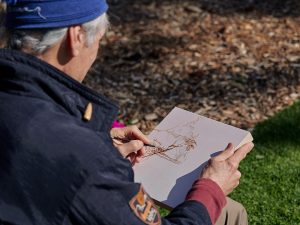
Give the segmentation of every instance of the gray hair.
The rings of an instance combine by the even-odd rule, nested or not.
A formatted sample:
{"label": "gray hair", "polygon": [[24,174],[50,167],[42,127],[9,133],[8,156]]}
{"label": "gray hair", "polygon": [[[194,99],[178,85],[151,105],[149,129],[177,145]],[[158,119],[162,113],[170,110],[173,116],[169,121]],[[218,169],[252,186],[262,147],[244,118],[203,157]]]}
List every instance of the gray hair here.
{"label": "gray hair", "polygon": [[[39,55],[56,44],[63,39],[66,35],[68,28],[58,28],[54,29],[47,29],[15,30],[9,31],[7,43],[7,47],[13,49],[22,50],[35,55]],[[93,20],[82,24],[83,29],[86,34],[86,45],[89,46],[93,44],[95,40],[97,34],[101,33],[104,34],[108,28],[109,22],[106,13]]]}

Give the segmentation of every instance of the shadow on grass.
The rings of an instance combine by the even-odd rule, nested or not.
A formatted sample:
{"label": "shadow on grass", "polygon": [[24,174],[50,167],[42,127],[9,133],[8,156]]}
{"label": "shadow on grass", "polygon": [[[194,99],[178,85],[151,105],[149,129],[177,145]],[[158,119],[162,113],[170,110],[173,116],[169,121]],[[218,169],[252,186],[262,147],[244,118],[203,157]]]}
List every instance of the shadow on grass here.
{"label": "shadow on grass", "polygon": [[300,146],[300,102],[297,102],[292,106],[284,110],[276,115],[270,119],[263,122],[257,125],[254,131],[254,138],[257,144],[284,145],[296,145]]}

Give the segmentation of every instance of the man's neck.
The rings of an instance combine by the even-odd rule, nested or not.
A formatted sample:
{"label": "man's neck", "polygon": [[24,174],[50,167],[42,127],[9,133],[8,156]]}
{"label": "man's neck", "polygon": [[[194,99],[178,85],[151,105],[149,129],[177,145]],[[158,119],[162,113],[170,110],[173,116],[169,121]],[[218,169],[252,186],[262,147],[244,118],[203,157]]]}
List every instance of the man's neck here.
{"label": "man's neck", "polygon": [[64,48],[63,47],[61,43],[59,44],[54,46],[50,49],[46,50],[46,51],[39,55],[37,55],[38,58],[44,61],[62,71],[66,74],[79,82],[82,82],[85,76],[83,77],[78,74],[76,74],[76,66],[81,65],[76,62],[76,59],[67,56],[65,52],[60,48]]}

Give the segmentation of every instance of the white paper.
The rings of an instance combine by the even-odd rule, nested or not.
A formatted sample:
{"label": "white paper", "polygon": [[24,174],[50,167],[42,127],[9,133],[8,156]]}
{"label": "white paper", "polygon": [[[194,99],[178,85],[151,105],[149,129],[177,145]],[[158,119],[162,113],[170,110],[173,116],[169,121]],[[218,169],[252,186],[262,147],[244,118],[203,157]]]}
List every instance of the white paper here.
{"label": "white paper", "polygon": [[[232,143],[235,147],[253,140],[250,132],[239,129],[187,111],[179,108],[174,108],[160,124],[155,129],[149,136],[158,145],[165,149],[171,149],[166,151],[155,154],[149,153],[151,155],[146,157],[139,163],[134,166],[135,177],[135,181],[141,183],[152,198],[172,208],[173,208],[184,201],[187,193],[195,180],[198,178],[203,167],[212,155],[216,154],[225,149],[228,143]],[[150,148],[148,150],[154,150]]]}

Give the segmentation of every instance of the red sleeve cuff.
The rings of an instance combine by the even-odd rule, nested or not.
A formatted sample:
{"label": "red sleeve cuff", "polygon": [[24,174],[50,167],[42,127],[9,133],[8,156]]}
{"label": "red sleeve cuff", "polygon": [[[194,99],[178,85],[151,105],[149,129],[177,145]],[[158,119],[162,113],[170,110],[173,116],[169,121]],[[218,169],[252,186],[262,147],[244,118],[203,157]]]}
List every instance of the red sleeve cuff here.
{"label": "red sleeve cuff", "polygon": [[194,183],[186,198],[186,200],[194,200],[199,202],[203,204],[207,209],[211,219],[211,220],[214,225],[216,221],[220,215],[222,210],[226,203],[226,198],[223,192],[217,183],[209,179],[201,178]]}

